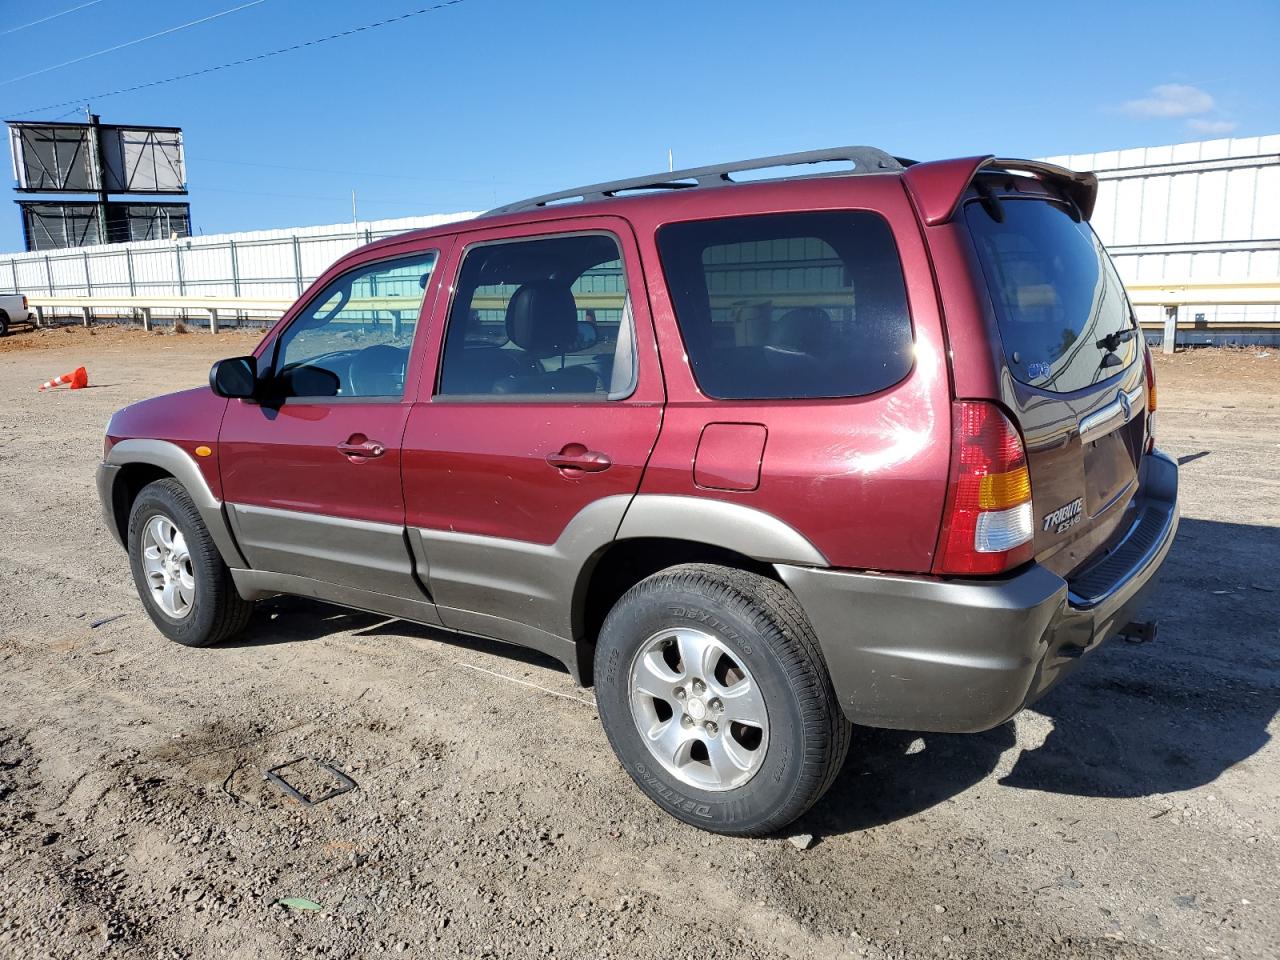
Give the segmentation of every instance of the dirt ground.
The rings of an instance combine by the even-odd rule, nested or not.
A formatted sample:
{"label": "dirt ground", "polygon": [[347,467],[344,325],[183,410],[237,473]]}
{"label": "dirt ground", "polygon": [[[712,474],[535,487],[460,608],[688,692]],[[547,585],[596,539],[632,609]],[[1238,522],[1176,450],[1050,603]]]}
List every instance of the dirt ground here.
{"label": "dirt ground", "polygon": [[[166,642],[140,609],[123,553],[105,532],[92,482],[104,425],[112,410],[137,399],[203,382],[213,358],[245,352],[250,336],[70,330],[13,334],[0,355],[0,957],[352,957],[390,952],[413,957],[913,958],[1280,957],[1280,576],[1280,350],[1202,351],[1158,358],[1160,445],[1183,461],[1183,524],[1159,589],[1160,640],[1146,646],[1113,641],[1032,710],[992,732],[967,737],[860,730],[836,787],[793,831],[817,838],[803,851],[785,837],[757,841],[710,837],[665,817],[636,790],[611,756],[590,696],[543,656],[300,600],[266,601],[242,642],[204,651]],[[358,781],[358,789],[309,809],[281,797],[262,772],[302,756],[331,761]],[[39,395],[38,383],[85,363],[92,389]],[[290,775],[319,790],[325,778],[302,763]]]}

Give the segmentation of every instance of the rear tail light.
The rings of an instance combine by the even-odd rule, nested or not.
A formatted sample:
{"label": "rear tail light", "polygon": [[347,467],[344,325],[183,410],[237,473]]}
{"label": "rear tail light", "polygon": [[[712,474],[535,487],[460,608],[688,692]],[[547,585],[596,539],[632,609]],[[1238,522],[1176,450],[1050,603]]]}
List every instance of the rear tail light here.
{"label": "rear tail light", "polygon": [[23,294],[22,299],[22,306],[23,310],[27,310],[29,306],[27,296]]}
{"label": "rear tail light", "polygon": [[1031,559],[1033,531],[1031,487],[1024,446],[1016,429],[998,407],[988,402],[958,401],[953,406],[952,465],[942,532],[933,572],[943,574],[987,574],[1003,572]]}
{"label": "rear tail light", "polygon": [[1143,349],[1145,380],[1147,400],[1146,435],[1146,452],[1150,453],[1154,449],[1155,433],[1155,414],[1157,407],[1157,391],[1154,373],[1153,360],[1149,345],[1144,340]]}

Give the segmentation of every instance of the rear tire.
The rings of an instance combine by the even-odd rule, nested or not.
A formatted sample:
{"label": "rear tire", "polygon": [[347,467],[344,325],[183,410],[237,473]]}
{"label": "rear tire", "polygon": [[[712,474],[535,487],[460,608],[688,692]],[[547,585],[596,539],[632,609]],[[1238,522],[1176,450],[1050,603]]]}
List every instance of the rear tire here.
{"label": "rear tire", "polygon": [[847,754],[852,727],[841,713],[815,634],[794,596],[780,583],[753,573],[703,563],[673,567],[641,581],[621,598],[603,623],[595,654],[596,696],[601,719],[616,756],[636,783],[659,806],[682,821],[714,833],[761,836],[781,829],[808,810],[829,789]]}
{"label": "rear tire", "polygon": [[9,331],[9,318],[6,311],[0,311],[0,337],[6,336]]}
{"label": "rear tire", "polygon": [[133,503],[128,524],[128,550],[135,587],[152,621],[165,636],[180,644],[195,647],[210,646],[234,637],[246,627],[254,606],[238,595],[228,570],[188,493],[176,479],[164,479],[145,486]]}

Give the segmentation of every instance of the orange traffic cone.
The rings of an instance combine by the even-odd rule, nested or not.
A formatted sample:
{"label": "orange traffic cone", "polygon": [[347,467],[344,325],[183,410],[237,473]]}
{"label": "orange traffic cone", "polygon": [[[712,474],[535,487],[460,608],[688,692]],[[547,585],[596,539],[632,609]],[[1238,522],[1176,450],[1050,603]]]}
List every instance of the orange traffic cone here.
{"label": "orange traffic cone", "polygon": [[69,384],[72,390],[88,387],[88,377],[86,368],[82,366],[70,373],[59,376],[45,382],[39,389],[41,391],[48,390],[63,384]]}

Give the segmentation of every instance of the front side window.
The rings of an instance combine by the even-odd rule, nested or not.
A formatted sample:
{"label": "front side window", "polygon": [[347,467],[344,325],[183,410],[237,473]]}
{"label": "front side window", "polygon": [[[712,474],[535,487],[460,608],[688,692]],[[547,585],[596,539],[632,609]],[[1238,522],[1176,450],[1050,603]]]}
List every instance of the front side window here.
{"label": "front side window", "polygon": [[632,318],[619,246],[615,237],[603,234],[579,234],[479,244],[464,256],[448,324],[438,395],[458,397],[531,397],[615,400],[630,394],[636,379]]}
{"label": "front side window", "polygon": [[695,378],[704,393],[717,399],[755,399],[849,397],[875,393],[902,380],[913,364],[912,330],[901,264],[889,225],[881,216],[863,210],[750,216],[672,224],[658,231],[658,245],[665,276]]}
{"label": "front side window", "polygon": [[434,251],[357,267],[333,280],[297,315],[278,340],[274,363],[274,380],[285,397],[374,398],[398,398],[403,395],[407,363],[424,296],[438,254]]}

